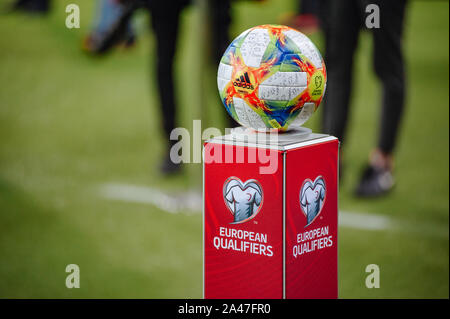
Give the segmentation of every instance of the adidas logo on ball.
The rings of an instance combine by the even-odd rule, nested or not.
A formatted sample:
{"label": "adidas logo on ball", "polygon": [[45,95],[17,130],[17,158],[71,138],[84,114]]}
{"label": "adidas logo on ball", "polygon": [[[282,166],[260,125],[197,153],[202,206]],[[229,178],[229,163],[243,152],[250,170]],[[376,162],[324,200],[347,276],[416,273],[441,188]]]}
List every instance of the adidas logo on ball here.
{"label": "adidas logo on ball", "polygon": [[243,89],[252,90],[254,89],[254,87],[251,83],[250,79],[249,78],[248,72],[245,72],[244,74],[234,80],[233,85]]}

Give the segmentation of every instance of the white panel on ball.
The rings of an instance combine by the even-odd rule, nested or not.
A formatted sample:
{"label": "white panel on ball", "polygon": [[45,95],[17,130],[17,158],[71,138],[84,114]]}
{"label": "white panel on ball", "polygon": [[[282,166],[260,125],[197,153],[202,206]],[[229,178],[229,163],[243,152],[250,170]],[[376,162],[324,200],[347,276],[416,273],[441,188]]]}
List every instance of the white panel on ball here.
{"label": "white panel on ball", "polygon": [[228,82],[230,82],[232,73],[232,66],[224,64],[225,63],[220,63],[219,66],[217,78],[217,82],[219,90],[220,91],[222,91],[225,87]]}
{"label": "white panel on ball", "polygon": [[307,87],[282,87],[278,86],[260,85],[259,88],[258,97],[261,99],[277,101],[289,101],[302,93]]}
{"label": "white panel on ball", "polygon": [[322,68],[322,59],[317,49],[314,44],[310,41],[308,37],[301,33],[297,31],[292,30],[283,31],[284,36],[285,35],[294,42],[302,54],[308,58],[312,62],[316,68]]}
{"label": "white panel on ball", "polygon": [[265,124],[257,113],[251,109],[243,99],[235,97],[233,97],[233,104],[240,123],[245,126],[250,127],[257,128],[255,129],[262,128],[266,128]]}
{"label": "white panel on ball", "polygon": [[315,109],[315,104],[310,102],[308,102],[304,104],[301,110],[299,115],[292,121],[291,126],[300,126],[304,124],[311,116],[314,113]]}
{"label": "white panel on ball", "polygon": [[249,126],[250,124],[248,120],[247,115],[245,111],[245,104],[244,100],[241,99],[236,97],[233,97],[233,103],[238,119],[240,123],[241,124],[245,126]]}
{"label": "white panel on ball", "polygon": [[240,47],[239,43],[241,39],[245,37],[251,30],[252,29],[249,29],[244,31],[238,36],[237,36],[235,40],[232,41],[236,44],[233,46],[237,47]]}
{"label": "white panel on ball", "polygon": [[293,87],[307,87],[307,72],[277,72],[265,80],[260,84],[263,86],[267,85],[270,86]]}
{"label": "white panel on ball", "polygon": [[229,80],[231,80],[232,70],[233,70],[232,66],[222,63],[220,63],[219,66],[218,73],[218,77]]}
{"label": "white panel on ball", "polygon": [[219,91],[223,91],[227,84],[228,82],[229,84],[229,80],[226,80],[218,77],[217,79],[217,83]]}
{"label": "white panel on ball", "polygon": [[268,45],[270,41],[270,38],[267,30],[263,29],[255,29],[248,33],[242,44],[240,48],[241,53],[245,64],[250,67],[259,67],[263,56]]}

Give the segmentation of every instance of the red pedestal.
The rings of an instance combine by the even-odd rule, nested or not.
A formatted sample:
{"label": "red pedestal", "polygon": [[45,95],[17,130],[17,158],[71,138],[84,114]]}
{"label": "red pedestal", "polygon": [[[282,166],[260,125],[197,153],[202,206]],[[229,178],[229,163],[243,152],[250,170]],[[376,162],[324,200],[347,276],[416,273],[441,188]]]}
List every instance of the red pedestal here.
{"label": "red pedestal", "polygon": [[243,141],[241,136],[228,135],[206,142],[204,148],[204,298],[338,298],[337,264],[338,158],[339,141],[334,137],[321,134],[282,135],[276,143],[262,144],[257,141]]}

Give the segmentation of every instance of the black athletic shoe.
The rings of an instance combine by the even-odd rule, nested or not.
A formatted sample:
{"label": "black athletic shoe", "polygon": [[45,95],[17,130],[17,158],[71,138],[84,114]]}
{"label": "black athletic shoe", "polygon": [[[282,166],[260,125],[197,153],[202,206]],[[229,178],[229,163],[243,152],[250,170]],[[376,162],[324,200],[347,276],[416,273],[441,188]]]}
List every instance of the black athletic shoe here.
{"label": "black athletic shoe", "polygon": [[361,178],[360,182],[355,191],[355,195],[358,197],[377,197],[385,194],[393,188],[394,184],[394,179],[391,171],[387,169],[376,168],[369,165],[364,171]]}
{"label": "black athletic shoe", "polygon": [[181,169],[182,168],[181,163],[175,163],[171,160],[170,155],[170,148],[160,166],[160,170],[162,174],[167,175],[172,175],[178,173]]}

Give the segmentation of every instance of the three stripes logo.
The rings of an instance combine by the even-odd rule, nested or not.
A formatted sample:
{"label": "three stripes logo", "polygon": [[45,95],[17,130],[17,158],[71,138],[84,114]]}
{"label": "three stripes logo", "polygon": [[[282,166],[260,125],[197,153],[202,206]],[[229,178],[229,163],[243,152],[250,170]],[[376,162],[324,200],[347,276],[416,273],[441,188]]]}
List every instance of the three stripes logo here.
{"label": "three stripes logo", "polygon": [[254,87],[250,78],[251,74],[247,72],[242,72],[244,73],[239,74],[233,82],[233,84],[239,92],[244,93],[249,93],[249,91],[253,91]]}

